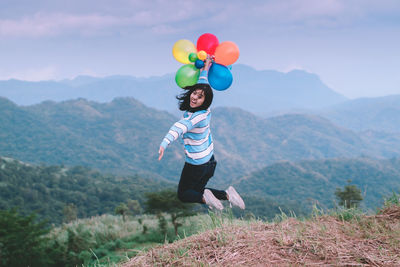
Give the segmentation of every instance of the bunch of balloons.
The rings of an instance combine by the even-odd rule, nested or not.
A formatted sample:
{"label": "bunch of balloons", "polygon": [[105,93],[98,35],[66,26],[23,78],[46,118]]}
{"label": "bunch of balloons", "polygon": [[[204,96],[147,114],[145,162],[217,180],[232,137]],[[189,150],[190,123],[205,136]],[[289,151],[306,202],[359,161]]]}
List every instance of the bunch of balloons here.
{"label": "bunch of balloons", "polygon": [[177,72],[175,78],[176,83],[182,88],[196,84],[200,74],[200,69],[204,67],[204,60],[206,60],[207,56],[210,56],[213,61],[208,73],[208,82],[213,89],[221,91],[229,88],[233,80],[232,74],[229,67],[239,58],[239,49],[237,45],[231,41],[219,42],[216,36],[209,33],[205,33],[198,38],[196,47],[190,40],[183,39],[176,42],[173,47],[173,55],[176,60],[184,64]]}

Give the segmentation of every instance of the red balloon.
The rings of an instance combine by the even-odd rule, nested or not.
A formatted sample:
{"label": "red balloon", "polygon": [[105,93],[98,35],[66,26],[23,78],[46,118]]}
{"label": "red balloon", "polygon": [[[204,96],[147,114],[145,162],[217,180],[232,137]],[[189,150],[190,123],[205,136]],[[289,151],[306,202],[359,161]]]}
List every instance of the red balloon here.
{"label": "red balloon", "polygon": [[212,55],[214,55],[216,49],[219,44],[219,42],[216,36],[212,34],[208,33],[205,33],[198,38],[197,43],[197,50],[199,51],[204,50],[207,54]]}

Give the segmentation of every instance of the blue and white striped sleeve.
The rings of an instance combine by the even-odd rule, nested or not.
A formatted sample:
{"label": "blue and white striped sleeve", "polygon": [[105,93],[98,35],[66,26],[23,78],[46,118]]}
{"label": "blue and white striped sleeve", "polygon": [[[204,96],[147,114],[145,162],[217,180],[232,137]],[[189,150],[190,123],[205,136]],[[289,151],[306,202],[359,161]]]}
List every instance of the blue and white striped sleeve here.
{"label": "blue and white striped sleeve", "polygon": [[206,70],[202,70],[199,77],[198,82],[198,84],[208,84],[208,71]]}
{"label": "blue and white striped sleeve", "polygon": [[191,120],[186,119],[182,119],[175,123],[174,123],[164,138],[160,145],[161,146],[165,149],[170,143],[174,141],[180,136],[181,136],[192,129],[194,125],[193,125]]}

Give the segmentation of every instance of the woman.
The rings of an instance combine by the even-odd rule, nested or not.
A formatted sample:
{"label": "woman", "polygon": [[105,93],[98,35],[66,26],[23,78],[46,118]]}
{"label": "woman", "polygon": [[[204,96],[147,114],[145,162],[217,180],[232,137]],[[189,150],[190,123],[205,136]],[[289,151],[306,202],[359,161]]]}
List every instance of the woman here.
{"label": "woman", "polygon": [[245,204],[240,196],[232,186],[225,191],[205,187],[209,179],[213,176],[217,162],[215,160],[213,153],[213,142],[210,128],[211,112],[209,108],[213,99],[213,92],[207,81],[207,74],[211,60],[207,58],[205,65],[201,72],[199,80],[196,85],[185,88],[186,92],[176,98],[179,100],[179,109],[184,111],[183,118],[174,124],[164,138],[159,149],[159,160],[161,160],[165,150],[170,143],[181,137],[185,152],[185,162],[178,187],[178,197],[182,202],[207,204],[210,208],[213,207],[219,210],[223,210],[223,206],[220,200],[229,200],[230,203],[243,209],[245,208]]}

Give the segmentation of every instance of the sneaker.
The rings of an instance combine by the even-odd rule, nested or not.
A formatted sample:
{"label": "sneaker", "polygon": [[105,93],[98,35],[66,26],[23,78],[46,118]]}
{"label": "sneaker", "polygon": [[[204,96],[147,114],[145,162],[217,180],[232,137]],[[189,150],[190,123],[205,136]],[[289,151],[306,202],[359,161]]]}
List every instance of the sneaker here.
{"label": "sneaker", "polygon": [[227,195],[228,195],[228,199],[231,204],[237,206],[242,209],[245,209],[245,204],[243,200],[234,188],[235,187],[230,186],[229,187],[226,191]]}
{"label": "sneaker", "polygon": [[222,204],[214,195],[209,189],[205,189],[204,192],[203,196],[206,204],[211,208],[213,207],[217,209],[217,210],[221,210],[223,209],[223,205]]}

